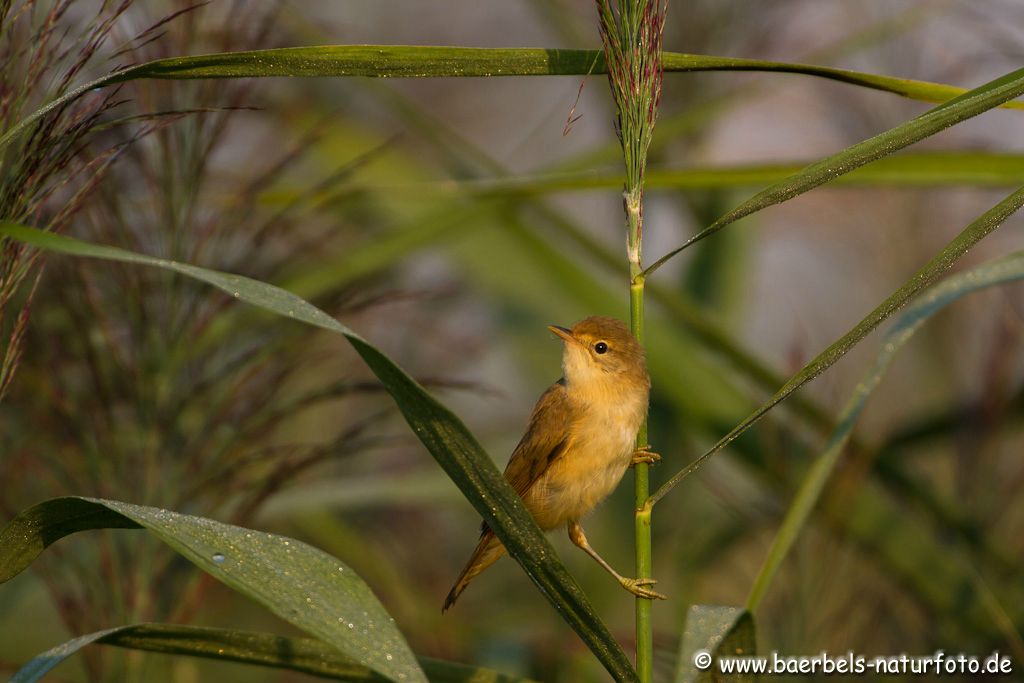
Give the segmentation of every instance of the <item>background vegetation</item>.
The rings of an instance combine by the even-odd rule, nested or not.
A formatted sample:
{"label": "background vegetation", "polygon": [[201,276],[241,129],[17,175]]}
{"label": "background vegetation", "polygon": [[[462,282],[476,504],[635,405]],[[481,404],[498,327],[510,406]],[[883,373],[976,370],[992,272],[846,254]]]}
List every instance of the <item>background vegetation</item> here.
{"label": "background vegetation", "polygon": [[[268,281],[307,299],[382,349],[462,418],[500,467],[520,435],[535,397],[558,375],[559,347],[543,328],[598,313],[628,318],[621,156],[605,77],[544,78],[136,80],[89,93],[49,113],[3,149],[0,218],[101,244]],[[162,269],[32,252],[4,238],[1,289],[0,507],[5,521],[47,497],[82,495],[174,510],[302,539],[340,559],[371,587],[417,655],[463,662],[546,681],[603,680],[601,665],[511,560],[490,569],[445,617],[440,602],[474,542],[479,516],[417,440],[360,356],[332,334],[238,305],[231,296]],[[690,603],[756,606],[758,650],[791,653],[1007,652],[1024,663],[1021,559],[1024,548],[1021,443],[1021,289],[1012,284],[981,291],[937,314],[903,347],[857,421],[849,449],[832,427],[889,339],[875,333],[661,500],[653,517],[654,574],[671,600],[654,606],[654,679],[671,679]],[[653,489],[708,449],[1023,180],[1018,111],[994,110],[704,239],[650,276],[646,333],[654,385],[650,440],[665,461],[651,473]],[[402,44],[600,48],[595,7],[583,2],[280,3],[108,3],[70,1],[1,3],[3,131],[65,91],[123,66],[171,56],[318,44]],[[838,82],[778,73],[667,73],[647,170],[646,261],[667,253],[751,195],[806,165],[924,113],[931,104]],[[1024,12],[1015,2],[689,2],[673,3],[665,30],[666,50],[825,65],[972,88],[1018,68]],[[37,653],[85,632],[142,622],[194,624],[298,636],[302,632],[209,577],[147,533],[115,530],[86,532],[60,542],[0,590],[0,671],[12,673]],[[52,674],[54,680],[299,680],[301,673],[93,646]],[[618,643],[633,651],[633,601],[559,535],[551,541]],[[747,599],[813,460],[835,469],[786,558],[752,605]],[[591,541],[614,566],[631,566],[633,495],[624,484],[587,525]],[[1012,217],[964,257],[958,268],[976,267],[1021,248],[1020,219]]]}

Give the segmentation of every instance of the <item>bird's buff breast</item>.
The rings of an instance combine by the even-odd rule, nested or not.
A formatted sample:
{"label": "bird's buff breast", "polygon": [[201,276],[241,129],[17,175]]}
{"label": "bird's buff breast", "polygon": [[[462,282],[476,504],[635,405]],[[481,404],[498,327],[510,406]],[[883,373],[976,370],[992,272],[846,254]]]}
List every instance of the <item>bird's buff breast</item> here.
{"label": "bird's buff breast", "polygon": [[526,503],[542,529],[554,529],[585,516],[615,489],[629,466],[634,449],[636,436],[646,408],[646,396],[630,397],[619,396],[616,400],[599,402],[600,408],[589,405],[571,431],[571,436],[565,452],[553,462],[528,495]]}

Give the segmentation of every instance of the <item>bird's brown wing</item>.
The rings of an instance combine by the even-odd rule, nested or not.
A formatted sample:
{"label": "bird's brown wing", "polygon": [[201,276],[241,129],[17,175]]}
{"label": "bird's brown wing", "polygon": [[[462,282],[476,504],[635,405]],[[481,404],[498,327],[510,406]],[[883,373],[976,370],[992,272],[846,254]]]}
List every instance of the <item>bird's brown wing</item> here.
{"label": "bird's brown wing", "polygon": [[[571,413],[564,384],[561,380],[546,391],[535,406],[526,432],[514,451],[505,469],[505,478],[521,498],[554,461],[567,451],[571,429]],[[482,522],[480,540],[469,561],[447,596],[442,611],[449,609],[469,583],[481,572],[496,561],[506,550],[485,522]]]}
{"label": "bird's brown wing", "polygon": [[517,493],[522,497],[552,463],[566,451],[569,443],[571,428],[571,412],[564,380],[560,380],[549,388],[540,398],[534,409],[526,432],[514,451],[505,469],[504,476]]}

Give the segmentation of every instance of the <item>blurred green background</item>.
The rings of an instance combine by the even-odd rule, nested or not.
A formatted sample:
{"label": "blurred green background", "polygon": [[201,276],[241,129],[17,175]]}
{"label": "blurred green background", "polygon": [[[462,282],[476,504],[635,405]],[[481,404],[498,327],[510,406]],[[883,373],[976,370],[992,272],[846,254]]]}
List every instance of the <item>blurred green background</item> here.
{"label": "blurred green background", "polygon": [[[75,236],[274,282],[314,302],[378,345],[453,407],[502,467],[541,391],[559,376],[560,345],[544,328],[595,314],[628,316],[622,197],[597,179],[621,173],[604,76],[422,80],[292,79],[125,83],[108,102],[92,101],[99,127],[75,146],[23,216]],[[354,353],[336,339],[246,308],[181,277],[119,264],[49,257],[35,293],[18,369],[0,407],[0,509],[5,519],[48,496],[87,495],[158,506],[299,537],[343,559],[374,589],[418,654],[469,662],[546,681],[605,680],[600,667],[512,561],[504,560],[475,581],[454,609],[442,617],[441,601],[475,543],[479,518],[411,434]],[[909,344],[868,406],[852,447],[758,613],[759,650],[786,653],[1010,652],[1024,665],[1022,411],[1022,306],[1019,285],[977,294],[942,313]],[[665,460],[652,474],[655,486],[695,458],[1006,192],[1000,183],[903,187],[896,177],[888,185],[824,188],[756,215],[702,243],[652,276],[647,335],[653,383],[650,441]],[[173,55],[294,45],[377,43],[595,48],[600,44],[593,4],[573,0],[229,3],[132,2],[123,7],[76,0],[54,21],[52,65],[32,82],[32,62],[5,51],[4,88],[40,104],[75,58],[58,59],[60,43],[101,25],[103,38],[72,83],[122,64]],[[674,664],[682,620],[691,602],[742,605],[807,465],[825,443],[822,416],[835,416],[879,349],[875,334],[798,395],[804,407],[785,404],[667,497],[654,514],[654,573],[670,601],[655,605],[656,668],[664,680]],[[806,62],[972,87],[1020,65],[1024,7],[1008,1],[779,0],[768,2],[681,0],[670,5],[664,46],[674,51]],[[77,634],[126,623],[163,620],[291,633],[290,627],[213,581],[140,532],[92,532],[62,541],[0,592],[0,672],[12,672],[33,655]],[[926,110],[923,103],[800,76],[756,73],[667,74],[650,170],[808,163]],[[301,680],[299,674],[96,648],[53,674],[53,680]],[[725,175],[717,185],[648,191],[645,253],[651,262],[759,188]],[[627,652],[633,639],[633,602],[599,568],[558,534],[555,545]],[[913,152],[955,150],[1020,153],[1019,112],[994,111],[920,143]],[[617,568],[632,566],[632,490],[625,482],[586,525],[592,544]],[[713,320],[778,379],[759,379],[693,334],[688,314]],[[51,5],[16,1],[8,11],[7,44],[30,46]],[[1012,219],[964,259],[968,266],[1021,247],[1020,219]],[[556,189],[553,174],[580,173],[573,189]]]}

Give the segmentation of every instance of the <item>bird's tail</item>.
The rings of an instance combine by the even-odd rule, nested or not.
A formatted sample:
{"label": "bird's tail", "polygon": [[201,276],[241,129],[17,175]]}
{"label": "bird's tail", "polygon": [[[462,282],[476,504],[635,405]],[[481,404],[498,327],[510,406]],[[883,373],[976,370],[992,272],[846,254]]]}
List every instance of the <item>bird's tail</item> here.
{"label": "bird's tail", "polygon": [[443,613],[452,606],[460,595],[474,578],[500,558],[505,552],[504,546],[495,536],[493,532],[485,527],[480,539],[467,564],[453,586],[446,598],[442,609]]}

